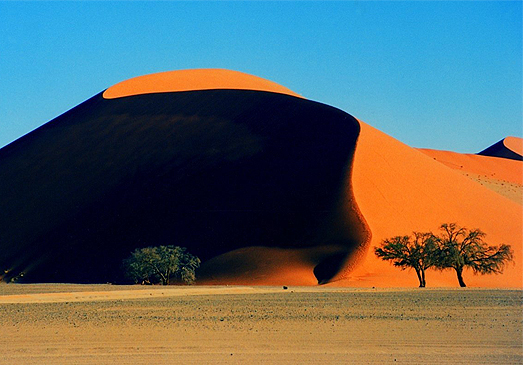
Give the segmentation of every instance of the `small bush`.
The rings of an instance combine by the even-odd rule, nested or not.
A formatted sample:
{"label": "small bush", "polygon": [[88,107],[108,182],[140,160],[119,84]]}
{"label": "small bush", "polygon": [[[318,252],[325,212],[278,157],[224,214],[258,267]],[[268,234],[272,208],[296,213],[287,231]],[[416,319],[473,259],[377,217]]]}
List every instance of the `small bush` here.
{"label": "small bush", "polygon": [[148,247],[137,249],[131,253],[129,257],[123,261],[123,266],[125,271],[125,275],[136,283],[147,284],[157,284],[168,285],[172,279],[178,279],[187,284],[192,284],[196,279],[195,271],[199,267],[201,262],[199,258],[187,252],[186,248],[177,246],[166,246]]}

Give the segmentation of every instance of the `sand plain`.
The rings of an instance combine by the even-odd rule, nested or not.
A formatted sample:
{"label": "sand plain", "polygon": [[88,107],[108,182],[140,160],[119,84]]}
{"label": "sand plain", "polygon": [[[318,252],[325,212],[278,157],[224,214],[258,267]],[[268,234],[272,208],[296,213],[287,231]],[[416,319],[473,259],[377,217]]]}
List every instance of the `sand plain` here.
{"label": "sand plain", "polygon": [[330,363],[380,364],[387,363],[436,364],[519,364],[523,362],[522,338],[522,291],[503,289],[438,289],[299,287],[256,287],[228,286],[156,287],[96,285],[42,284],[32,285],[0,284],[0,326],[3,336],[0,351],[0,364],[164,364],[187,363]]}

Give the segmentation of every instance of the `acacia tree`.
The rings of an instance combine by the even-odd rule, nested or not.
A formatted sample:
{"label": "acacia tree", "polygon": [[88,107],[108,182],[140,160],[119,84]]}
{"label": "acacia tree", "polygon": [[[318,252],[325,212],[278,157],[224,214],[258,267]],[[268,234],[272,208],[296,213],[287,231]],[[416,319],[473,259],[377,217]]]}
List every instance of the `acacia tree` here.
{"label": "acacia tree", "polygon": [[166,285],[170,283],[171,278],[177,277],[187,284],[192,284],[195,280],[195,271],[200,265],[200,259],[187,252],[185,248],[171,245],[167,246],[147,247],[134,250],[129,257],[123,261],[123,264],[126,276],[137,283],[150,284],[159,283]]}
{"label": "acacia tree", "polygon": [[513,251],[510,245],[502,244],[498,246],[491,246],[482,240],[487,235],[479,229],[470,230],[460,227],[454,223],[447,223],[440,226],[442,232],[441,236],[437,236],[437,246],[438,244],[436,263],[435,267],[442,270],[452,268],[456,271],[458,280],[460,287],[467,287],[462,276],[464,268],[468,267],[472,269],[475,274],[481,274],[502,273],[506,263],[513,260]]}
{"label": "acacia tree", "polygon": [[375,248],[375,254],[384,260],[389,260],[396,266],[403,270],[409,268],[413,268],[416,272],[419,282],[419,287],[426,287],[425,270],[435,265],[434,254],[436,247],[434,234],[430,233],[413,232],[413,237],[409,236],[397,236],[383,240],[380,247]]}

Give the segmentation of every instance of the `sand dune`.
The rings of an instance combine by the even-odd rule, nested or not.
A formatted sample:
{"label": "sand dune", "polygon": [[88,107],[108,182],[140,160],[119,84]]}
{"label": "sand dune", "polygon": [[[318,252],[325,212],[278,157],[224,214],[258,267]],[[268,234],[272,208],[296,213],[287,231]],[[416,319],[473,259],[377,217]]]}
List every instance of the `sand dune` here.
{"label": "sand dune", "polygon": [[[515,250],[515,265],[509,265],[503,275],[473,276],[470,271],[467,275],[468,285],[490,287],[503,286],[522,287],[522,253],[523,217],[521,205],[509,200],[469,179],[453,169],[449,168],[423,153],[400,142],[362,122],[361,131],[356,150],[353,175],[353,189],[361,211],[370,227],[372,234],[371,248],[359,266],[350,273],[350,285],[392,285],[397,286],[414,285],[416,279],[415,275],[399,274],[398,269],[376,258],[372,252],[372,248],[388,237],[407,234],[413,231],[435,231],[440,223],[455,222],[470,228],[479,228],[487,233],[488,242],[492,244],[510,243]],[[428,275],[427,281],[431,286],[453,285],[456,280],[452,272],[442,273],[431,271]]]}
{"label": "sand dune", "polygon": [[482,151],[478,154],[482,155],[512,159],[521,161],[523,158],[523,139],[515,137],[508,137]]}
{"label": "sand dune", "polygon": [[472,154],[462,154],[453,152],[425,149],[418,149],[422,152],[448,167],[457,171],[475,181],[499,194],[504,196],[517,203],[523,204],[523,162],[510,159]]}
{"label": "sand dune", "polygon": [[[522,287],[522,206],[462,174],[480,174],[516,185],[521,183],[521,161],[413,149],[336,108],[310,101],[277,84],[245,74],[222,70],[187,70],[143,76],[119,83],[0,150],[0,221],[0,265],[7,280],[23,272],[22,280],[33,282],[91,282],[122,281],[120,263],[134,248],[168,243],[185,246],[204,261],[198,277],[203,284],[290,285],[313,285],[330,282],[334,285],[369,286],[417,286],[415,275],[402,272],[375,257],[372,249],[386,237],[436,229],[441,223],[452,222],[486,231],[490,244],[508,243],[514,247],[516,263],[499,276],[474,276],[464,273],[470,286]],[[428,272],[427,283],[432,286],[456,286],[454,273]],[[500,148],[517,154],[516,142],[509,137]]]}
{"label": "sand dune", "polygon": [[[122,278],[121,260],[137,247],[172,243],[186,247],[204,261],[198,275],[202,282],[229,282],[315,284],[331,280],[359,248],[368,233],[355,203],[342,204],[353,199],[350,187],[350,166],[359,129],[359,123],[348,114],[332,107],[282,93],[240,89],[195,90],[181,92],[149,93],[108,99],[101,93],[18,140],[0,151],[0,191],[10,192],[0,195],[0,226],[2,251],[0,266],[6,270],[6,280],[23,272],[22,281],[63,282],[121,282]],[[209,82],[209,71],[202,71],[201,82]],[[247,77],[240,74],[238,81]]]}
{"label": "sand dune", "polygon": [[478,175],[483,175],[487,177],[501,181],[523,185],[523,165],[521,162],[509,159],[472,154],[464,154],[452,152],[427,149],[417,149],[431,157],[435,160],[442,163],[448,167],[463,173],[472,173]]}

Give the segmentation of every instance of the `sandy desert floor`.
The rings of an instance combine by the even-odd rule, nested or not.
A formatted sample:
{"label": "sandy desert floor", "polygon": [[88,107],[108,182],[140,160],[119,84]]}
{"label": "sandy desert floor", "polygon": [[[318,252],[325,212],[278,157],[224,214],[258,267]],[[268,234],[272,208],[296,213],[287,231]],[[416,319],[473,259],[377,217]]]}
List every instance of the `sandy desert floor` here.
{"label": "sandy desert floor", "polygon": [[371,364],[394,363],[427,364],[519,364],[523,363],[522,336],[523,325],[522,310],[523,291],[519,290],[486,289],[361,289],[321,287],[289,287],[286,291],[281,287],[161,287],[47,284],[32,285],[0,284],[0,326],[2,337],[0,364],[162,364],[185,363],[338,363]]}

